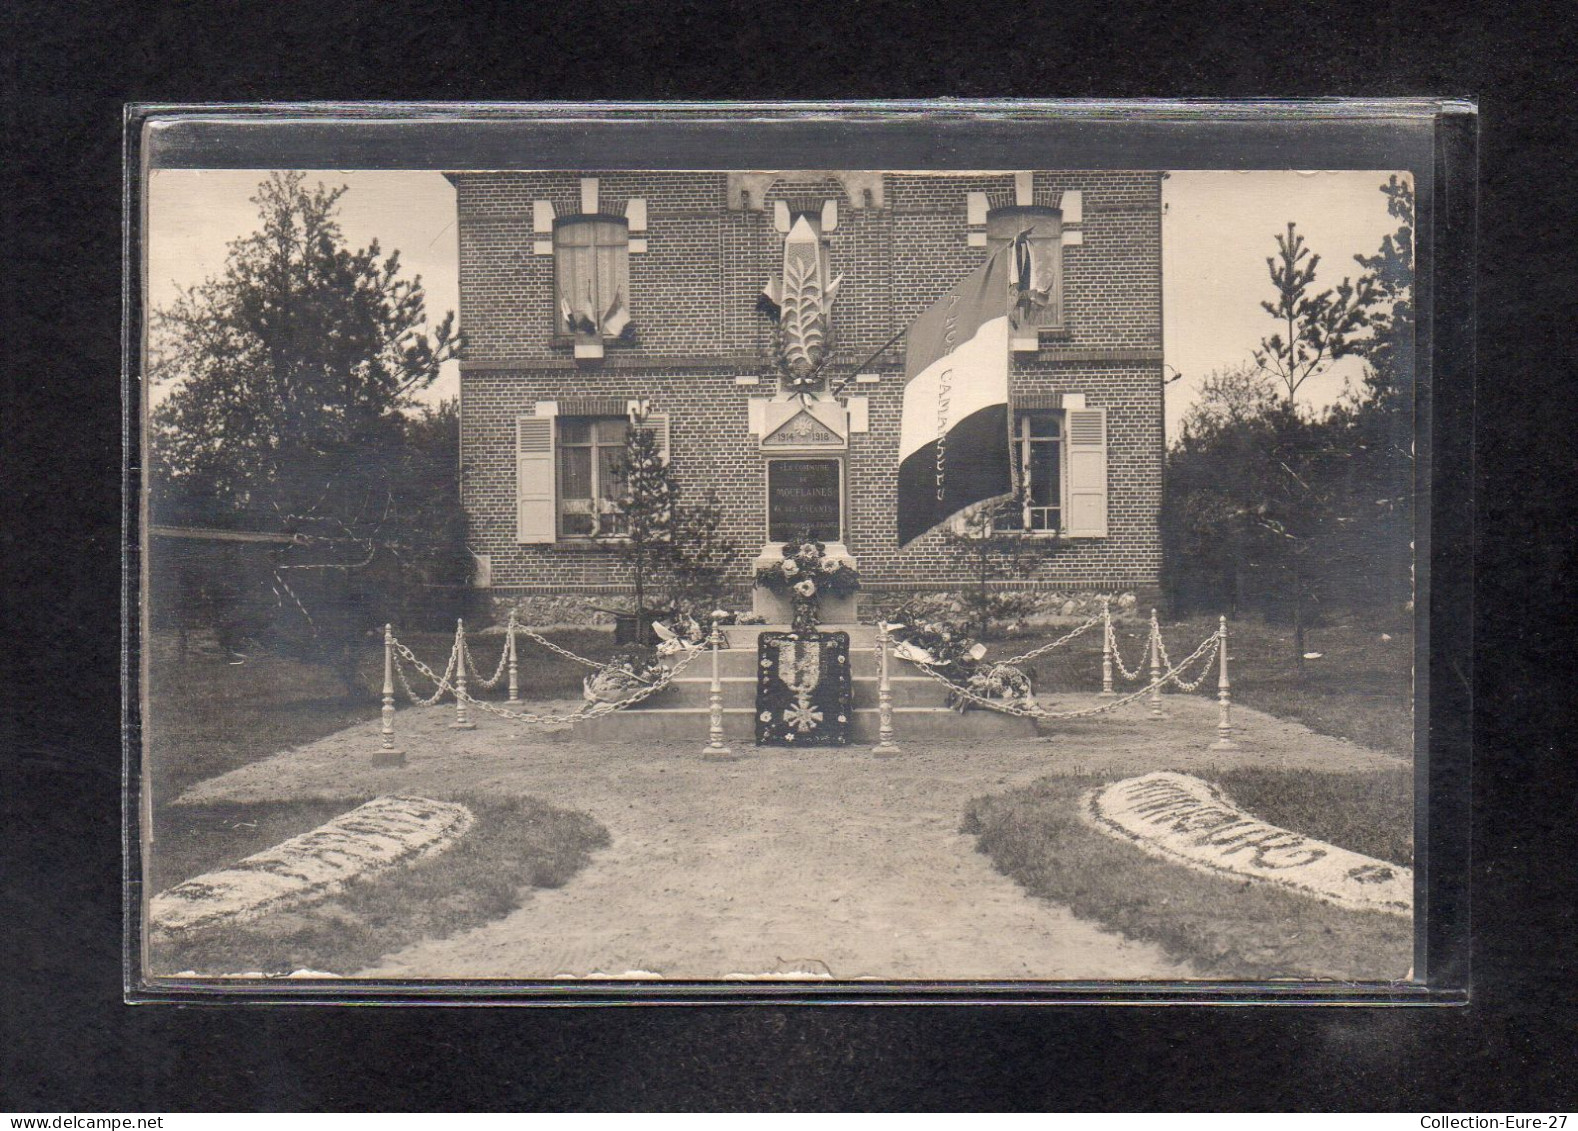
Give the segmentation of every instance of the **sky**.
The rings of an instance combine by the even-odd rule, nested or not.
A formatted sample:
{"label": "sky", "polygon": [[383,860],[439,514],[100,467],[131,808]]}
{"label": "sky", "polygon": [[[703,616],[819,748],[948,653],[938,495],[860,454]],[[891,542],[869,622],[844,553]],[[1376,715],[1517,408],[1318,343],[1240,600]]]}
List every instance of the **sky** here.
{"label": "sky", "polygon": [[[1396,229],[1379,188],[1390,175],[1384,171],[1180,171],[1170,172],[1163,183],[1164,352],[1170,377],[1181,374],[1167,386],[1167,428],[1172,439],[1206,376],[1214,369],[1248,362],[1259,341],[1278,327],[1258,304],[1273,295],[1265,260],[1275,252],[1274,238],[1293,220],[1320,258],[1316,286],[1323,288],[1360,273],[1353,255],[1374,253],[1384,235]],[[358,247],[377,239],[384,250],[399,249],[405,274],[422,276],[431,319],[458,308],[458,272],[454,190],[441,173],[425,171],[326,171],[310,171],[308,180],[349,187],[341,201],[340,223],[347,239]],[[153,306],[167,305],[180,290],[223,272],[228,242],[255,230],[257,216],[250,200],[265,170],[153,170],[148,191],[148,294]],[[1299,391],[1301,404],[1327,405],[1342,393],[1344,378],[1358,380],[1358,359],[1346,359]],[[431,401],[456,394],[459,366],[451,362],[425,396]]]}

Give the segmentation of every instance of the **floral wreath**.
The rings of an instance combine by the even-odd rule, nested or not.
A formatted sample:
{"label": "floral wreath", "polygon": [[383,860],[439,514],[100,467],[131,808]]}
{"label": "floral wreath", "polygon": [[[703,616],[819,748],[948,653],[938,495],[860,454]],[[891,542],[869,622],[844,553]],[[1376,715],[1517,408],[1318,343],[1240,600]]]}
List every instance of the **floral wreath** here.
{"label": "floral wreath", "polygon": [[806,535],[786,542],[782,550],[782,560],[759,568],[755,578],[756,585],[778,594],[785,594],[797,601],[818,601],[824,596],[839,598],[853,596],[860,588],[859,572],[841,560],[827,557],[825,544]]}

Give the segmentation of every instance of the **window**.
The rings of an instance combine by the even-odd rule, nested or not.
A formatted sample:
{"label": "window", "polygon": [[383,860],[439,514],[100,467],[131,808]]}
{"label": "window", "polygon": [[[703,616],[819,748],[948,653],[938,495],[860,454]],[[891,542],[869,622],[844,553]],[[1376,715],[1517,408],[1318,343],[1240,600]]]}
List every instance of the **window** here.
{"label": "window", "polygon": [[[516,438],[517,476],[517,542],[541,544],[617,536],[625,531],[618,505],[624,486],[620,471],[626,438],[632,426],[629,415],[614,415],[615,398],[584,398],[577,411],[560,415],[524,415],[517,419]],[[639,426],[652,429],[666,461],[669,448],[668,415],[650,412]]]}
{"label": "window", "polygon": [[1100,408],[1037,409],[1018,410],[1014,418],[1014,451],[1024,492],[1020,508],[1009,507],[993,521],[996,528],[1034,533],[1056,533],[1069,538],[1106,537],[1108,507],[1106,409]]}
{"label": "window", "polygon": [[617,507],[624,485],[619,472],[629,425],[628,419],[619,417],[561,417],[558,421],[558,519],[560,537],[571,538],[622,534],[623,521]]}
{"label": "window", "polygon": [[987,243],[989,255],[1011,244],[1024,234],[1026,256],[1011,255],[1011,278],[1015,293],[1011,317],[1011,330],[1032,335],[1040,329],[1059,329],[1063,327],[1062,260],[1062,216],[1060,210],[1042,206],[1019,206],[994,209],[987,216]]}
{"label": "window", "polygon": [[577,343],[597,343],[620,336],[629,326],[629,228],[625,218],[599,214],[562,217],[554,220],[554,245],[556,337],[574,338]]}
{"label": "window", "polygon": [[1022,525],[1023,530],[1056,532],[1062,530],[1063,490],[1063,423],[1061,411],[1034,411],[1018,415],[1016,439],[1022,482],[1025,486]]}

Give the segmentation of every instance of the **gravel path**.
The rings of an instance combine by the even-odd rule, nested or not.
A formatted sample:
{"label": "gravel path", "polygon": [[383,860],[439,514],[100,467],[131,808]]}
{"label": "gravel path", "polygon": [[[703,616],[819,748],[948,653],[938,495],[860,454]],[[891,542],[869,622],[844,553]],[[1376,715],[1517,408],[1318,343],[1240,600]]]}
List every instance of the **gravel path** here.
{"label": "gravel path", "polygon": [[[613,843],[563,889],[532,892],[512,915],[456,936],[427,940],[386,956],[361,976],[431,978],[615,977],[639,972],[674,979],[747,977],[1026,980],[1188,978],[1192,973],[1149,944],[1132,942],[1029,895],[995,870],[958,826],[967,801],[1054,773],[1120,775],[1165,768],[1200,774],[1237,766],[1355,770],[1398,765],[1396,759],[1253,711],[1238,711],[1243,751],[1208,754],[1216,708],[1207,699],[1170,697],[1168,721],[1152,722],[1137,707],[1097,720],[1071,724],[1050,740],[1001,742],[970,749],[911,746],[896,760],[877,760],[864,748],[795,751],[747,746],[734,763],[703,762],[696,748],[542,742],[501,720],[484,716],[475,732],[451,732],[449,711],[401,711],[397,725],[409,764],[395,769],[372,768],[378,725],[372,722],[201,783],[182,802],[469,792],[528,795],[589,814],[609,828]],[[1069,696],[1053,706],[1089,703]]]}

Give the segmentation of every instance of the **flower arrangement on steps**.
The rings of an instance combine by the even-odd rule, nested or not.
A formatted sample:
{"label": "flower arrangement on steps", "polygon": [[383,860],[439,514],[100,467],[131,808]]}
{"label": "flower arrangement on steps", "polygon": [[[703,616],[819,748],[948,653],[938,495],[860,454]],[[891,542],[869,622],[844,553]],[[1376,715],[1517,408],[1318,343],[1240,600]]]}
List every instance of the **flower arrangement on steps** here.
{"label": "flower arrangement on steps", "polygon": [[[894,655],[900,659],[925,664],[951,683],[981,698],[1016,702],[1034,699],[1033,681],[1029,672],[1011,664],[985,662],[986,646],[972,639],[962,626],[944,621],[931,621],[918,624],[902,624],[890,629],[895,642]],[[974,705],[969,698],[951,691],[948,704],[961,713]]]}
{"label": "flower arrangement on steps", "polygon": [[793,609],[793,632],[815,632],[819,621],[821,601],[824,596],[843,598],[853,596],[860,588],[859,573],[841,560],[825,556],[825,544],[803,535],[786,542],[782,550],[782,560],[760,568],[756,573],[755,584],[773,593],[790,597]]}
{"label": "flower arrangement on steps", "polygon": [[583,697],[588,702],[622,702],[662,677],[663,667],[659,660],[657,650],[644,645],[631,644],[617,650],[604,668],[583,679]]}

